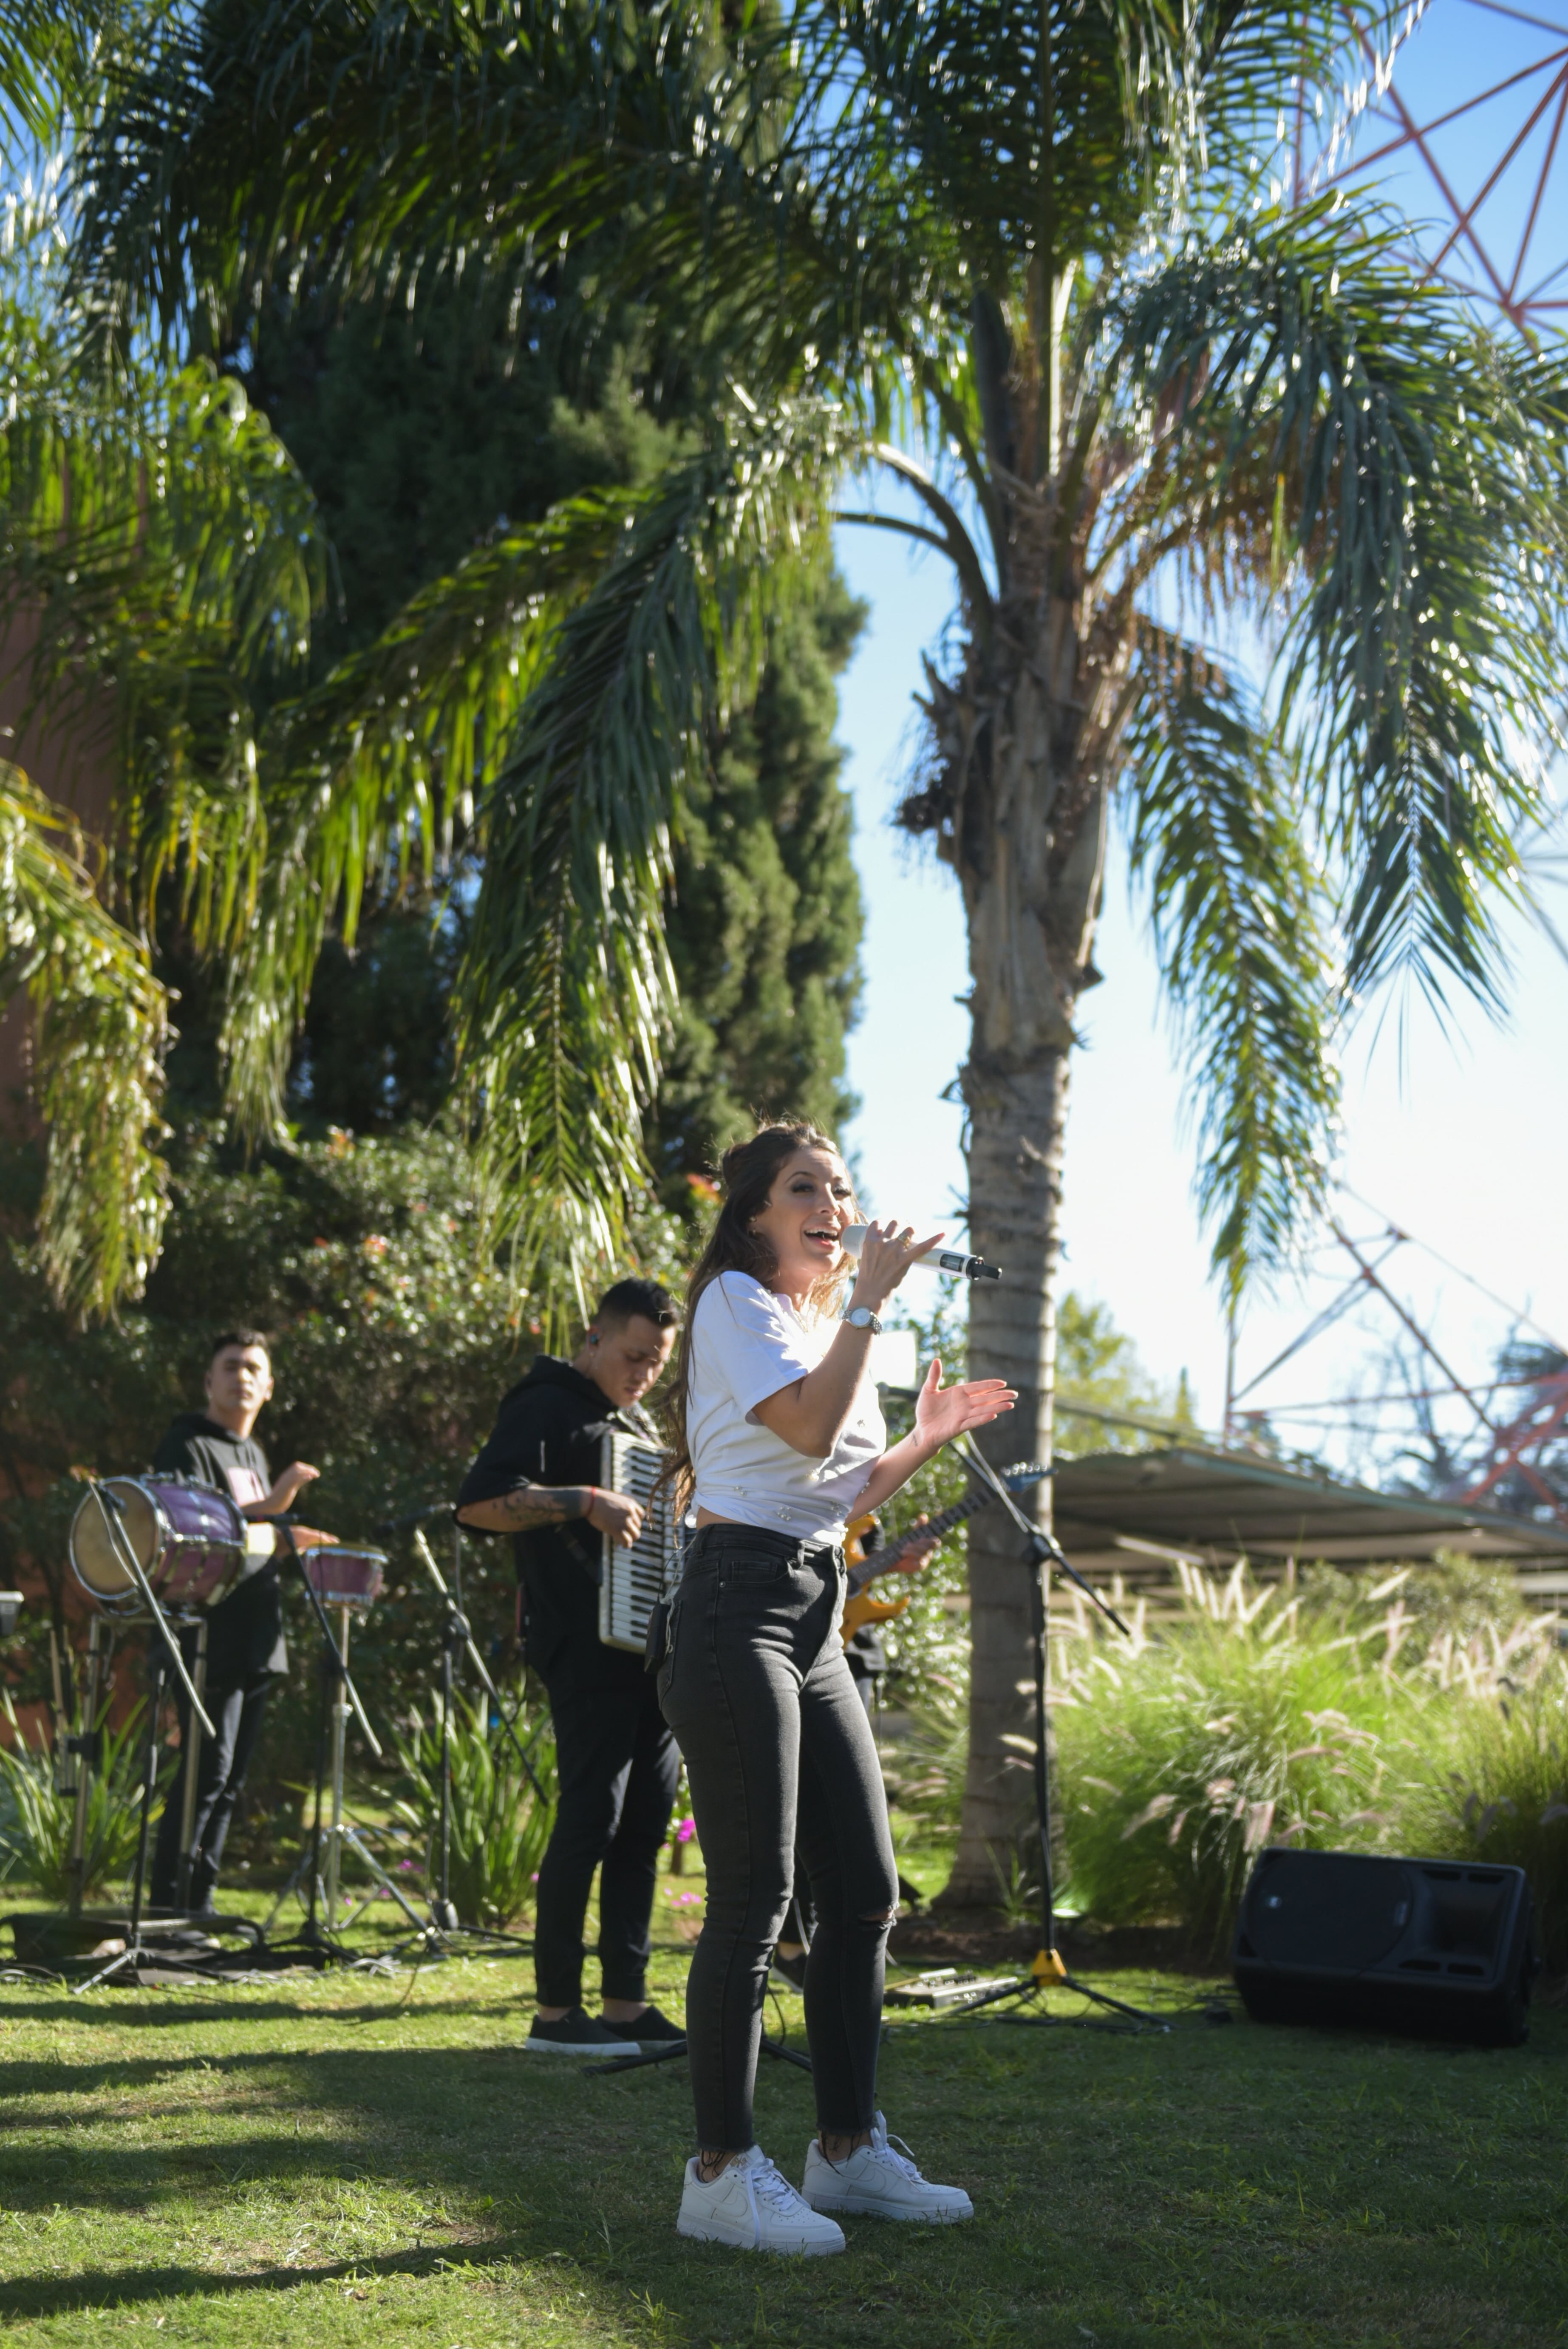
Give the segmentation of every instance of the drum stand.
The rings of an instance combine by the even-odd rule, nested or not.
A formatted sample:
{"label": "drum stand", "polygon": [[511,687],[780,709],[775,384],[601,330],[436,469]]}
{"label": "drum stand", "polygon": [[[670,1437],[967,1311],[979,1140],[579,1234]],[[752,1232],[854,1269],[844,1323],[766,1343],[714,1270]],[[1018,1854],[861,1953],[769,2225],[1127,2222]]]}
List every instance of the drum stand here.
{"label": "drum stand", "polygon": [[100,1688],[112,1661],[115,1627],[100,1613],[95,1613],[89,1622],[86,1689],[77,1733],[64,1737],[62,1751],[65,1765],[56,1781],[61,1792],[75,1794],[72,1830],[67,1866],[68,1886],[67,1914],[77,1919],[82,1909],[86,1832],[92,1775],[99,1764],[102,1734],[99,1720]]}
{"label": "drum stand", "polygon": [[[142,1942],[145,1879],[152,1803],[156,1795],[159,1725],[166,1679],[170,1665],[191,1702],[188,1728],[191,1742],[186,1775],[181,1883],[188,1889],[191,1861],[189,1846],[195,1795],[195,1742],[201,1729],[211,1737],[216,1733],[202,1703],[199,1681],[204,1667],[206,1623],[199,1618],[198,1681],[192,1682],[170,1624],[135,1552],[124,1525],[124,1504],[106,1486],[95,1481],[89,1484],[112,1546],[148,1611],[149,1708],[142,1776],[140,1813],[129,1936],[125,1946],[99,1973],[77,1987],[78,1993],[127,1971],[134,1977],[140,1963],[149,1958],[177,1966],[182,1961]],[[80,1914],[88,1800],[92,1763],[96,1762],[99,1727],[96,1713],[100,1682],[98,1632],[101,1619],[95,1617],[89,1635],[89,1690],[84,1737],[75,1746],[80,1761],[70,1859],[72,1913]]]}
{"label": "drum stand", "polygon": [[[380,1887],[396,1900],[421,1936],[429,1937],[431,1930],[343,1812],[346,1727],[352,1711],[377,1761],[384,1752],[367,1721],[347,1667],[351,1608],[345,1603],[336,1609],[340,1625],[335,1635],[321,1599],[304,1574],[288,1522],[278,1518],[315,1614],[323,1642],[321,1707],[318,1730],[313,1828],[309,1844],[278,1897],[263,1930],[267,1934],[289,1897],[306,1886],[307,1919],[292,1940],[273,1945],[277,1950],[295,1946],[341,1960],[350,1954],[334,1936],[346,1929],[365,1904],[363,1899],[334,1924],[340,1894],[342,1847],[351,1848]],[[323,1811],[329,1794],[331,1824],[325,1829],[325,1858],[323,1866]],[[325,1922],[318,1919],[318,1903],[325,1912]]]}
{"label": "drum stand", "polygon": [[[183,1953],[170,1950],[161,1938],[144,1940],[145,1889],[153,1806],[157,1790],[160,1719],[171,1661],[192,1700],[186,1723],[180,1881],[182,1898],[189,1887],[201,1723],[212,1730],[201,1703],[207,1629],[204,1617],[170,1617],[160,1609],[154,1616],[121,1618],[114,1630],[147,1627],[148,1715],[141,1771],[140,1807],[129,1929],[124,1947],[99,1971],[73,1989],[77,1995],[116,1977],[129,1976],[134,1984],[144,1963],[179,1973],[199,1974],[204,1969]],[[94,1617],[89,1631],[88,1694],[83,1733],[67,1744],[80,1759],[69,1861],[71,1915],[80,1916],[87,1817],[91,1779],[102,1733],[98,1720],[98,1697],[105,1680],[101,1618]],[[194,1680],[185,1670],[173,1627],[193,1625],[198,1633],[198,1651]],[[154,1936],[166,1935],[184,1921],[182,1909],[153,1925]],[[253,1935],[255,1929],[246,1920],[243,1930]]]}

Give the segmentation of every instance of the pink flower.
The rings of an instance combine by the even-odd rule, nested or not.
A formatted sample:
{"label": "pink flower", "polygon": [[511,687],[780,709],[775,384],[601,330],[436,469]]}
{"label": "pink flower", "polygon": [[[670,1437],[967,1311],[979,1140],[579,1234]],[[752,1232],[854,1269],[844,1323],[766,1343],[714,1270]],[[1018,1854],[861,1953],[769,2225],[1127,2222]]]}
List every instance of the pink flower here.
{"label": "pink flower", "polygon": [[696,1834],[695,1818],[690,1816],[678,1822],[674,1839],[680,1844],[684,1844],[693,1839]]}

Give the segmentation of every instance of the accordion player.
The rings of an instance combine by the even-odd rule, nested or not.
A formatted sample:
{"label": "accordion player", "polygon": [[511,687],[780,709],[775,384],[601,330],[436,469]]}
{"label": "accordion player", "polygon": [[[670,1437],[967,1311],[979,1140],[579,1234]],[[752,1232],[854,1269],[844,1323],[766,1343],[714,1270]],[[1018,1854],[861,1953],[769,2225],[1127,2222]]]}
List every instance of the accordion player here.
{"label": "accordion player", "polygon": [[[478,1532],[513,1534],[526,1626],[528,1662],[545,1687],[554,1732],[559,1789],[556,1814],[538,1878],[534,1951],[538,2009],[525,2046],[532,2054],[601,2056],[682,2033],[648,2002],[645,1981],[656,1869],[678,1784],[679,1756],[659,1710],[655,1679],[644,1671],[637,1622],[654,1600],[644,1597],[659,1554],[658,1506],[641,1508],[661,1463],[654,1429],[640,1405],[668,1362],[676,1337],[676,1310],[668,1293],[654,1282],[627,1278],[601,1299],[577,1351],[569,1361],[541,1354],[500,1403],[494,1430],[465,1481],[458,1504],[459,1523]],[[603,1992],[601,2014],[583,2007],[583,1923],[595,1869],[600,1869],[598,1957]]]}

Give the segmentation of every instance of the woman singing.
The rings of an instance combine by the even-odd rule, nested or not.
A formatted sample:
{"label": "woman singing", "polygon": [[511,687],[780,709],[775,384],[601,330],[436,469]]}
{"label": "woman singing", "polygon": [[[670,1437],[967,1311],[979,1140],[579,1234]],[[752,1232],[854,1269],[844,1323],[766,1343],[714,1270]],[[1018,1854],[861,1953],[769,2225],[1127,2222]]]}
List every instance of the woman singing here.
{"label": "woman singing", "polygon": [[[856,1270],[844,1257],[839,1236],[855,1218],[851,1182],[835,1146],[809,1124],[771,1125],[724,1154],[722,1209],[692,1280],[673,1403],[677,1475],[690,1479],[697,1525],[672,1610],[659,1697],[686,1761],[707,1878],[707,1918],[690,1971],[686,2013],[700,2152],[687,2165],[677,2230],[689,2237],[779,2252],[822,2253],[845,2248],[833,2211],[948,2222],[973,2215],[963,2190],[930,2185],[888,2137],[874,2097],[886,1939],[896,1914],[897,1873],[874,1742],[839,1640],[846,1519],[878,1507],[948,1440],[1009,1410],[1016,1397],[999,1380],[942,1387],[934,1361],[917,1401],[914,1432],[891,1450],[867,1363],[879,1310],[931,1239],[872,1223]],[[803,1989],[819,2122],[799,2194],[753,2141],[753,2093],[769,1958],[785,1919],[797,1844],[806,1861],[818,1920]],[[842,1319],[834,1312],[847,1272],[855,1281]]]}

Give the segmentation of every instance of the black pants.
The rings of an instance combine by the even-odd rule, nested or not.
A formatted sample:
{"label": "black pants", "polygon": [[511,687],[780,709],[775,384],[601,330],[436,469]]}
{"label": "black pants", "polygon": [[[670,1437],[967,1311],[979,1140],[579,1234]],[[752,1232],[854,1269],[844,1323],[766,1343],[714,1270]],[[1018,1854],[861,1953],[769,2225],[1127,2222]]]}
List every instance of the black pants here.
{"label": "black pants", "polygon": [[[809,1950],[818,1930],[807,1864],[798,1842],[794,1856],[794,1877],[792,1897],[780,1939],[798,1941]],[[856,1669],[856,1658],[851,1645],[846,1644],[844,1652],[856,1692],[871,1722],[874,1702],[875,1676]]]}
{"label": "black pants", "polygon": [[[273,1676],[263,1675],[241,1687],[210,1686],[203,1693],[203,1705],[218,1734],[210,1740],[203,1731],[198,1757],[190,1904],[196,1910],[207,1906],[214,1887],[229,1827],[262,1728]],[[177,1900],[185,1774],[183,1765],[177,1772],[160,1822],[151,1872],[150,1898],[155,1907],[173,1908]],[[181,1688],[176,1694],[183,1753],[188,1753],[191,1730],[189,1701]]]}
{"label": "black pants", "polygon": [[661,1715],[653,1679],[638,1667],[624,1681],[595,1686],[552,1677],[546,1683],[555,1735],[559,1777],[559,1806],[536,1888],[535,1974],[540,2004],[572,2007],[581,2002],[584,1917],[595,1868],[601,1869],[599,1955],[604,1997],[635,2002],[644,1998],[658,1857],[668,1829],[679,1774],[679,1754]]}
{"label": "black pants", "polygon": [[699,2147],[741,2152],[753,2143],[752,2102],[769,1963],[789,1903],[797,1842],[807,1868],[818,1920],[803,1994],[820,2127],[851,2135],[872,2125],[886,1939],[897,1899],[896,1866],[874,1742],[837,1632],[844,1571],[839,1552],[806,1548],[769,1530],[723,1525],[700,1530],[689,1547],[659,1683],[665,1713],[683,1749],[707,1878],[707,1917],[688,1979],[686,2017]]}

